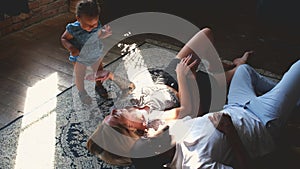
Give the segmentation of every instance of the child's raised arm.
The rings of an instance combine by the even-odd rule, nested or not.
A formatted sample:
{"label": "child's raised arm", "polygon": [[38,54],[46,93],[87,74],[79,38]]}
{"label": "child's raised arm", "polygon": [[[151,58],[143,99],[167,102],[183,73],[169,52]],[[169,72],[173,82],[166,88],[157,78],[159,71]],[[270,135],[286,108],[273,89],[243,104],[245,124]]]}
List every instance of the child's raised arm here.
{"label": "child's raised arm", "polygon": [[101,40],[102,39],[106,38],[112,35],[112,31],[110,26],[108,25],[104,25],[100,31],[98,32],[98,36]]}

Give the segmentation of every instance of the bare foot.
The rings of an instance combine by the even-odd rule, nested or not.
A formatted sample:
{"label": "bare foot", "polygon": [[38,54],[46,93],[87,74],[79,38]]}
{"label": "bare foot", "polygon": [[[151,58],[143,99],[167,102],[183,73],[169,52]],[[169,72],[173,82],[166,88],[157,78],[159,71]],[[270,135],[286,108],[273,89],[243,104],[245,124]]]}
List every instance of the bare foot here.
{"label": "bare foot", "polygon": [[86,91],[85,90],[78,93],[79,95],[79,97],[82,103],[88,105],[90,105],[92,102],[92,98],[88,95]]}
{"label": "bare foot", "polygon": [[247,62],[249,56],[255,53],[253,52],[255,51],[249,51],[245,52],[243,56],[239,58],[234,59],[233,62],[234,65],[237,66],[244,64]]}
{"label": "bare foot", "polygon": [[223,69],[226,71],[233,69],[235,66],[232,62],[228,61],[224,61],[223,59],[222,63]]}

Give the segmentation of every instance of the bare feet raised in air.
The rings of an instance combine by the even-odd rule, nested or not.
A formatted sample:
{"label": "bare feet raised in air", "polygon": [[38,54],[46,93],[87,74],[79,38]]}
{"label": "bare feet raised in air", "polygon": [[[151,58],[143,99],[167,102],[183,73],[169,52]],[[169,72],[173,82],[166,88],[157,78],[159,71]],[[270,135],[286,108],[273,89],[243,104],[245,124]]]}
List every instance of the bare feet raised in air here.
{"label": "bare feet raised in air", "polygon": [[245,52],[243,56],[239,58],[234,59],[233,62],[234,65],[237,66],[241,65],[246,63],[248,59],[248,57],[254,54],[254,51],[249,51]]}

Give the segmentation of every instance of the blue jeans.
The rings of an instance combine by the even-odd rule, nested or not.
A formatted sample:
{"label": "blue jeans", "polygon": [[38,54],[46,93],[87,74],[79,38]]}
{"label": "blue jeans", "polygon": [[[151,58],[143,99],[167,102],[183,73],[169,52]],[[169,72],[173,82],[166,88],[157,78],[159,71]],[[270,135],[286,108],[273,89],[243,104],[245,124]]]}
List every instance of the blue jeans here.
{"label": "blue jeans", "polygon": [[267,127],[271,127],[276,128],[281,127],[286,124],[288,119],[295,108],[300,105],[300,60],[297,60],[284,75],[281,80],[277,83],[263,76],[256,72],[253,68],[248,65],[242,65],[238,67],[234,75],[229,89],[228,98],[228,104],[242,106],[247,109],[258,117],[263,123]]}

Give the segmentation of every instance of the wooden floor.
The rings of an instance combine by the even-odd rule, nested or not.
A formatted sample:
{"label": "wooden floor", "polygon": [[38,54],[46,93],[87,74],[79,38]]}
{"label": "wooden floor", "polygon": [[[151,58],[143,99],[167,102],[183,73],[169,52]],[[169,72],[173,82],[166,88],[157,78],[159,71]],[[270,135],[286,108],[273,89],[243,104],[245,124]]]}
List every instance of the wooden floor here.
{"label": "wooden floor", "polygon": [[[60,43],[60,35],[64,29],[63,25],[65,25],[68,21],[73,20],[72,15],[62,15],[57,17],[33,26],[25,30],[14,33],[0,39],[0,49],[1,53],[0,58],[0,77],[1,81],[0,88],[0,97],[2,98],[0,101],[0,127],[6,124],[17,117],[23,114],[25,107],[25,103],[27,96],[28,89],[44,79],[46,79],[53,74],[57,72],[58,80],[57,84],[59,91],[53,95],[55,95],[64,90],[72,85],[72,78],[73,70],[72,66],[67,59],[67,51],[63,49]],[[45,86],[45,90],[47,90],[47,86]]]}

